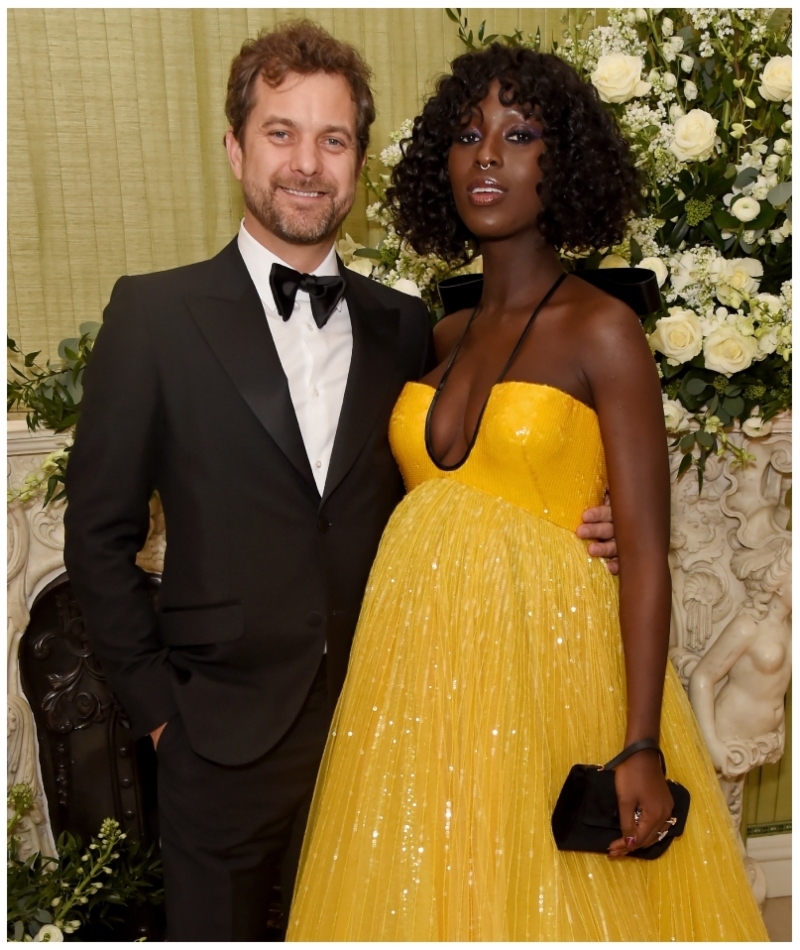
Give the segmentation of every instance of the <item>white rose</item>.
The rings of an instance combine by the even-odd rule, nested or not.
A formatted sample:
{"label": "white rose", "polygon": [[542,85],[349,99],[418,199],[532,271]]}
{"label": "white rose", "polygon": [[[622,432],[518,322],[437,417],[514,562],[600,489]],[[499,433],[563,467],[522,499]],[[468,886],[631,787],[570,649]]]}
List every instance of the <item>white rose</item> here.
{"label": "white rose", "polygon": [[693,109],[675,122],[674,127],[675,137],[669,148],[678,159],[683,162],[705,160],[711,156],[715,142],[718,120],[712,118],[710,114],[701,109]]}
{"label": "white rose", "polygon": [[694,61],[692,57],[686,54],[682,54],[680,58],[680,64],[682,71],[686,73],[690,73],[694,67]]}
{"label": "white rose", "polygon": [[634,97],[646,94],[652,86],[641,79],[643,62],[640,57],[618,53],[600,55],[595,71],[591,75],[591,79],[602,101],[613,103],[623,103]]}
{"label": "white rose", "polygon": [[662,35],[665,37],[671,37],[674,31],[674,26],[673,21],[669,17],[665,17],[662,21],[661,27]]}
{"label": "white rose", "polygon": [[394,289],[412,296],[419,297],[421,298],[421,293],[418,286],[412,281],[406,278],[399,278],[392,286]]}
{"label": "white rose", "polygon": [[792,84],[792,56],[785,56],[774,57],[767,62],[761,74],[761,84],[758,90],[763,98],[770,101],[784,101],[791,98]]}
{"label": "white rose", "polygon": [[770,240],[773,245],[784,244],[785,238],[780,229],[775,229],[768,232]]}
{"label": "white rose", "polygon": [[732,214],[742,222],[748,222],[753,220],[757,217],[761,210],[759,202],[751,197],[745,196],[739,198],[731,205],[730,210]]}
{"label": "white rose", "polygon": [[703,344],[702,331],[697,316],[693,311],[672,306],[669,310],[669,316],[660,318],[657,322],[655,330],[648,336],[651,347],[663,353],[671,365],[678,365],[689,361],[701,352]]}
{"label": "white rose", "polygon": [[350,263],[346,265],[347,268],[363,276],[368,277],[371,275],[373,268],[373,263],[370,259],[363,257],[353,257]]}
{"label": "white rose", "polygon": [[668,275],[668,271],[666,266],[660,258],[656,257],[647,257],[642,259],[637,266],[652,271],[656,276],[659,288],[663,285]]}
{"label": "white rose", "polygon": [[789,142],[785,139],[779,139],[774,142],[773,147],[774,152],[779,156],[783,156],[787,151],[789,147]]}
{"label": "white rose", "polygon": [[630,265],[626,259],[619,255],[614,254],[610,254],[604,257],[598,266],[602,269],[613,268],[628,268]]}
{"label": "white rose", "polygon": [[690,101],[694,100],[698,94],[698,89],[695,83],[688,79],[684,84],[684,95],[687,100]]}
{"label": "white rose", "polygon": [[758,352],[758,344],[754,337],[742,335],[734,326],[724,325],[716,329],[707,337],[703,346],[703,350],[706,368],[712,371],[721,373],[728,376],[746,369],[751,365]]}
{"label": "white rose", "polygon": [[748,436],[752,438],[762,437],[768,435],[772,428],[772,421],[764,421],[759,415],[751,415],[748,419],[743,422],[741,426],[742,431]]}
{"label": "white rose", "polygon": [[758,293],[751,302],[751,306],[755,304],[761,309],[765,311],[772,316],[777,316],[781,313],[783,306],[781,299],[776,295],[765,293]]}
{"label": "white rose", "polygon": [[686,427],[688,419],[688,414],[686,410],[679,401],[668,399],[666,395],[662,393],[663,409],[666,429],[670,432],[677,432]]}

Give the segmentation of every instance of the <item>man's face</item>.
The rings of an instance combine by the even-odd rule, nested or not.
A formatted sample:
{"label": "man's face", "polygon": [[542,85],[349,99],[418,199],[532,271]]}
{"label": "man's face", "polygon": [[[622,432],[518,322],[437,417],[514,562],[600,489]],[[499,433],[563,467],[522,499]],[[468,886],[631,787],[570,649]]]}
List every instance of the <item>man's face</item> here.
{"label": "man's face", "polygon": [[271,87],[261,78],[257,80],[255,103],[238,141],[228,131],[226,144],[232,169],[242,186],[246,209],[245,224],[253,236],[286,260],[282,245],[329,245],[354,202],[357,179],[363,163],[357,156],[356,111],[347,81],[341,75],[321,73],[303,75],[289,73],[279,86]]}

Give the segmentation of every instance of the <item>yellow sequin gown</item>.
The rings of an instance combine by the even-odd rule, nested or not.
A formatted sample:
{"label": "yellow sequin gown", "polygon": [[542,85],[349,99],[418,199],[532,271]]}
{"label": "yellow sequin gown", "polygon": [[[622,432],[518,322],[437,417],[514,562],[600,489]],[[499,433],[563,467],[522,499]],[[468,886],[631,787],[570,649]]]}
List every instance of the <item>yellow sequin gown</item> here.
{"label": "yellow sequin gown", "polygon": [[625,730],[625,688],[616,581],[573,533],[585,508],[600,503],[607,476],[595,412],[557,388],[503,381],[492,389],[474,446],[461,468],[445,472],[432,463],[424,443],[425,420],[434,390],[420,383],[407,384],[393,413],[389,436],[409,491],[386,528],[369,582],[345,684],[322,764],[304,846],[287,939],[312,941],[767,940],[723,799],[683,689],[669,665],[663,707],[661,741],[671,777],[689,787],[693,801],[686,831],[659,860],[651,861],[556,851],[549,819],[562,782],[574,762],[605,762],[620,750]]}

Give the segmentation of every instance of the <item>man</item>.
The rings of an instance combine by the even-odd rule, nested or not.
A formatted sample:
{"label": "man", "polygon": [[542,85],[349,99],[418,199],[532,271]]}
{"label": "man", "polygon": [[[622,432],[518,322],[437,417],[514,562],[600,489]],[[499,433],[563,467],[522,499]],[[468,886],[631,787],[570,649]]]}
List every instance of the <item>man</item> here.
{"label": "man", "polygon": [[[245,45],[233,64],[228,86],[226,147],[233,172],[242,185],[246,210],[239,236],[210,261],[156,274],[120,279],[112,294],[86,377],[82,413],[69,466],[65,558],[93,645],[137,735],[151,734],[159,755],[159,806],[169,940],[259,940],[263,936],[270,874],[282,863],[284,897],[291,892],[303,827],[333,705],[341,687],[367,575],[384,525],[404,490],[387,441],[388,416],[404,382],[424,376],[434,361],[429,323],[423,303],[345,270],[332,251],[335,236],[354,199],[374,112],[367,68],[356,51],[307,21],[290,23]],[[155,489],[161,496],[169,540],[157,610],[153,608],[135,558],[147,534],[149,498]]]}

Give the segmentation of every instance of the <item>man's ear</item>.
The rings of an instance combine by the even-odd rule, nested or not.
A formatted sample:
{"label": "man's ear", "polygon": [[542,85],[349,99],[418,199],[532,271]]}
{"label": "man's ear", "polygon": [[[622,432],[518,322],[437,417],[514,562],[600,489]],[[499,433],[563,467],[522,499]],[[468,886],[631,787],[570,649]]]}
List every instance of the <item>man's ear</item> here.
{"label": "man's ear", "polygon": [[242,169],[243,149],[241,144],[234,134],[230,127],[225,134],[225,146],[232,171],[237,180],[242,181]]}

